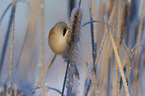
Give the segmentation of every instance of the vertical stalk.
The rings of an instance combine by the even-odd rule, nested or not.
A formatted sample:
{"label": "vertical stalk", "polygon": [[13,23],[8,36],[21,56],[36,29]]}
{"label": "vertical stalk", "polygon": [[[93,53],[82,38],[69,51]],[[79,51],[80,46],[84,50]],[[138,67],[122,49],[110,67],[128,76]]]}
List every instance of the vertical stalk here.
{"label": "vertical stalk", "polygon": [[[95,49],[96,51],[95,47],[94,36],[94,27],[93,22],[90,23],[91,37],[92,48],[92,52],[93,66],[93,71],[95,79],[95,85],[96,83],[97,84],[96,75],[96,68],[95,61],[96,57],[96,53]],[[87,96],[90,89],[91,83],[92,83],[90,77],[88,80],[88,84],[87,84],[85,92],[85,96]],[[91,2],[92,4],[91,0],[89,0],[89,9],[90,21],[93,21],[92,10],[92,6]],[[96,86],[97,86],[97,85],[96,85]]]}
{"label": "vertical stalk", "polygon": [[[12,5],[11,15],[10,16],[9,23],[7,29],[5,38],[3,46],[1,53],[0,66],[0,81],[1,79],[2,69],[5,57],[7,46],[10,32],[13,18],[13,14],[15,10],[15,6],[11,4],[10,4],[7,9]],[[1,22],[2,21],[2,17],[0,21]],[[6,9],[6,11],[7,11],[7,10]]]}
{"label": "vertical stalk", "polygon": [[[41,0],[40,9],[41,7],[41,75],[44,71],[44,0]],[[44,81],[45,83],[44,78],[45,76],[42,77],[41,86],[41,96],[45,96],[45,86]]]}
{"label": "vertical stalk", "polygon": [[[94,23],[94,41],[96,49],[98,48],[96,46],[97,42],[97,23]],[[95,20],[99,20],[97,19],[96,10],[96,0],[93,0],[93,7],[92,5],[93,9],[93,13],[94,13],[93,17]],[[97,51],[96,50],[96,52],[97,52]]]}
{"label": "vertical stalk", "polygon": [[15,14],[15,0],[13,0],[12,3],[12,26],[11,39],[11,50],[10,63],[10,82],[9,87],[10,89],[9,96],[12,96],[12,72],[13,60],[14,46],[14,28]]}
{"label": "vertical stalk", "polygon": [[68,73],[69,71],[68,76],[68,80],[67,91],[67,95],[65,96],[72,96],[72,92],[73,80],[73,73],[71,71],[71,67],[69,67],[69,69]]}
{"label": "vertical stalk", "polygon": [[[96,72],[95,66],[95,62],[96,54],[95,48],[94,35],[94,27],[93,23],[90,23],[91,37],[92,48],[92,52],[93,64],[94,72]],[[91,7],[89,7],[90,21],[93,21],[92,10],[92,6],[91,2],[92,4],[91,0],[89,0],[89,6]]]}
{"label": "vertical stalk", "polygon": [[66,70],[64,80],[63,85],[62,92],[61,96],[63,96],[65,88],[66,81],[68,72],[69,65],[69,61],[68,59]]}

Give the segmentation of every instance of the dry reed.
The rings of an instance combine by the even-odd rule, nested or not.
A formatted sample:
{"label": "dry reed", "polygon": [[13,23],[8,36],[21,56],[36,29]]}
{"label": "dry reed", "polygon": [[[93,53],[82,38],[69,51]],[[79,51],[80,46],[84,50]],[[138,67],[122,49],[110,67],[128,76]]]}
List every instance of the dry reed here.
{"label": "dry reed", "polygon": [[[41,74],[43,74],[44,70],[44,60],[45,62],[44,57],[44,0],[41,0],[40,6],[41,10]],[[46,78],[42,77],[41,84],[41,96],[47,96],[47,94],[46,91],[47,93],[45,86],[45,80],[44,79]]]}
{"label": "dry reed", "polygon": [[[13,13],[12,20],[12,26],[11,39],[11,50],[10,63],[10,79],[9,88],[10,88],[9,92],[9,96],[12,96],[12,77],[13,63],[14,49],[14,30],[15,16],[15,6],[16,2],[17,1],[13,0],[12,7],[12,15]],[[13,12],[13,10],[14,10],[14,11]]]}
{"label": "dry reed", "polygon": [[[3,87],[4,92],[0,92],[0,95],[11,96],[23,95],[26,93],[19,91],[20,85],[16,85],[19,80],[19,76],[17,76],[20,67],[24,65],[26,69],[27,68],[25,63],[31,64],[35,59],[35,64],[39,62],[35,58],[39,57],[37,53],[41,52],[40,55],[41,70],[40,77],[33,90],[31,89],[25,92],[28,94],[32,92],[36,92],[36,89],[40,89],[41,96],[47,96],[47,89],[55,90],[53,91],[58,93],[62,96],[66,95],[67,96],[73,95],[78,96],[78,90],[76,86],[76,82],[83,82],[75,79],[84,76],[78,73],[77,64],[79,49],[78,45],[80,40],[80,28],[85,28],[83,27],[90,23],[90,31],[91,37],[88,39],[91,39],[91,54],[90,59],[94,62],[89,62],[86,73],[88,76],[86,77],[84,96],[107,95],[107,96],[114,95],[120,96],[127,95],[127,96],[131,95],[135,96],[136,95],[140,96],[144,95],[142,89],[143,84],[142,83],[144,66],[143,68],[145,54],[144,56],[143,50],[144,45],[143,42],[145,26],[144,25],[144,14],[145,6],[144,8],[145,1],[143,0],[138,1],[134,0],[109,0],[111,1],[103,0],[105,1],[99,0],[84,0],[82,4],[85,2],[90,2],[86,5],[89,5],[89,17],[88,21],[81,25],[83,11],[80,8],[81,2],[77,3],[78,7],[74,9],[72,13],[70,31],[71,29],[71,35],[69,39],[69,47],[63,57],[68,62],[64,79],[62,88],[62,92],[55,88],[49,87],[44,84],[45,80],[45,75],[47,71],[55,60],[57,55],[52,58],[50,62],[44,70],[44,65],[45,61],[44,58],[46,58],[44,50],[46,46],[45,45],[44,27],[48,25],[43,24],[45,20],[44,7],[44,0],[38,1],[40,0],[32,1],[28,2],[24,0],[13,0],[6,8],[2,14],[0,18],[0,25],[3,25],[2,21],[11,7],[12,5],[12,10],[10,16],[5,38],[1,48],[0,65],[0,77],[1,77],[2,72],[4,63],[6,61],[8,61],[6,56],[8,44],[9,39],[11,41],[10,66],[10,78],[8,75],[7,77],[10,82],[1,82],[4,78],[0,78],[0,82]],[[17,60],[16,64],[16,68],[13,69],[14,61],[14,50],[16,49],[14,43],[14,38],[15,10],[15,6],[19,2],[26,2],[30,8],[28,19],[27,29],[22,42],[22,46],[19,53]],[[110,19],[108,20],[102,21],[104,15]],[[41,46],[36,45],[36,40],[40,41]],[[41,37],[37,38],[39,28],[40,30]],[[30,72],[33,76],[35,70],[33,70]],[[11,39],[8,38],[11,31]],[[29,67],[35,69],[34,67],[36,65]],[[40,82],[41,82],[41,87],[38,87]],[[82,93],[82,89],[79,89],[80,93]],[[72,0],[73,4],[75,4],[74,0]],[[19,74],[24,78],[23,74]],[[72,5],[71,9],[72,8],[76,5]],[[14,83],[14,88],[12,91],[13,85]],[[64,90],[66,86],[67,91]],[[41,22],[39,25],[39,19]],[[36,50],[39,48],[40,47],[40,50]],[[30,77],[31,79],[34,77]],[[98,24],[103,23],[105,24]],[[32,85],[29,86],[32,87]]]}
{"label": "dry reed", "polygon": [[35,86],[34,91],[33,89],[33,93],[35,93],[36,89],[38,86],[41,80],[45,75],[48,70],[53,63],[56,58],[57,55],[55,54],[53,58],[52,58],[50,62],[47,66],[44,71],[41,75]]}

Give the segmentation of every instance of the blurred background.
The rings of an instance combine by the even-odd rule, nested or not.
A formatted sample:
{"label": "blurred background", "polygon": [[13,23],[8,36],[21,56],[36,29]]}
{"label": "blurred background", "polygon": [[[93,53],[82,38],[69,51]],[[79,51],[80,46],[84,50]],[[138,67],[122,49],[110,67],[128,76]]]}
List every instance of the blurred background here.
{"label": "blurred background", "polygon": [[[69,27],[71,23],[70,16],[72,9],[78,5],[79,0],[44,0],[44,4],[43,6],[40,0],[17,0],[15,13],[14,36],[14,46],[13,63],[12,86],[12,90],[16,85],[18,90],[25,94],[24,96],[30,96],[31,93],[40,76],[41,72],[41,31],[42,20],[44,21],[44,60],[44,68],[49,63],[55,54],[51,50],[49,47],[47,38],[50,30],[56,23],[62,21],[67,23]],[[127,77],[127,72],[129,72],[129,82],[128,88],[131,96],[145,96],[145,86],[144,82],[145,78],[144,72],[145,56],[144,47],[141,47],[140,43],[144,44],[145,38],[145,7],[143,7],[145,4],[145,0],[124,0],[120,5],[120,0],[90,0],[92,8],[93,19],[96,20],[104,21],[104,15],[109,18],[111,14],[114,5],[116,4],[114,13],[112,21],[110,24],[114,30],[113,33],[114,39],[117,45],[117,37],[118,25],[121,24],[121,29],[120,35],[123,37],[128,48],[127,52],[121,40],[119,45],[120,49],[119,51],[119,55],[121,59],[122,66],[125,66],[128,57],[126,53],[131,51],[136,45],[140,45],[138,49],[135,50],[135,55],[129,60],[130,66],[126,73],[124,72],[126,79]],[[90,24],[82,27],[80,33],[81,33],[79,47],[80,47],[77,65],[80,75],[80,79],[76,82],[78,86],[77,91],[75,96],[87,96],[85,91],[88,80],[90,77],[88,72],[90,71],[86,65],[88,61],[90,68],[93,68],[92,51],[92,44],[91,40],[95,41],[95,50],[98,54],[105,30],[105,24],[99,23],[93,23],[94,29],[94,38],[92,39],[90,29],[91,31]],[[9,27],[10,22],[11,18],[11,8],[12,0],[1,0],[0,7],[0,58],[1,63],[0,66],[0,92],[2,96],[4,90],[4,86],[9,84],[10,76],[10,65],[11,43],[11,27]],[[97,78],[97,89],[99,92],[98,96],[111,96],[115,95],[115,86],[114,88],[116,69],[116,61],[113,49],[108,33],[96,68],[97,70],[97,77],[93,77],[94,79]],[[54,62],[47,72],[45,76],[45,86],[55,88],[61,91],[62,89],[66,67],[66,63],[61,56],[57,56],[56,60]],[[81,8],[83,12],[82,23],[83,24],[90,21],[89,4],[89,0],[81,0]],[[52,90],[47,90],[47,96],[60,96],[60,93],[56,92]],[[94,91],[90,91],[95,90],[92,84],[90,90],[88,96],[96,96]],[[40,96],[40,87],[33,96]],[[43,20],[41,14],[42,10],[41,9],[44,5],[44,15]],[[120,83],[121,76],[118,70],[119,75],[118,78],[118,86]],[[123,87],[122,90],[118,94],[122,96],[124,91]],[[119,13],[121,13],[121,23],[117,23],[119,22]],[[119,6],[123,6],[120,12],[119,10]],[[136,91],[135,95],[133,90],[137,90]],[[5,13],[4,17],[1,16]]]}

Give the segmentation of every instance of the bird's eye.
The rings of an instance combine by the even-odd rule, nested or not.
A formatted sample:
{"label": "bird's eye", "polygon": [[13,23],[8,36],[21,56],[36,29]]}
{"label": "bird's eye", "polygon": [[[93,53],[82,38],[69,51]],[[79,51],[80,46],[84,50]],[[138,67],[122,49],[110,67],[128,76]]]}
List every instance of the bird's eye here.
{"label": "bird's eye", "polygon": [[63,37],[66,33],[66,30],[68,29],[64,28],[63,31]]}

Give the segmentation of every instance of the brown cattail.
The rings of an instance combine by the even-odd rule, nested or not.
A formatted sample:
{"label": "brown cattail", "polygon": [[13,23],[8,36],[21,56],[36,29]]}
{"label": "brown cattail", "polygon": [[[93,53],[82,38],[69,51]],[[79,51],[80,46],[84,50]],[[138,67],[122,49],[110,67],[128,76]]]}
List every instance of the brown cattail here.
{"label": "brown cattail", "polygon": [[73,75],[75,75],[78,80],[79,78],[79,73],[77,69],[76,62],[78,55],[78,50],[79,52],[78,48],[79,50],[78,44],[80,37],[80,31],[82,16],[82,10],[79,8],[74,8],[71,14],[71,19],[70,34],[68,36],[67,40],[68,46],[66,50],[62,56],[63,56],[64,60],[69,61],[70,64],[68,74],[68,79],[67,83],[68,81],[67,85],[68,83],[67,88],[67,96],[73,95],[74,96],[76,95],[76,86],[77,88],[76,84],[77,80],[76,81],[74,77],[73,79]]}
{"label": "brown cattail", "polygon": [[71,32],[70,36],[67,37],[69,37],[67,41],[68,41],[68,45],[69,45],[66,51],[63,55],[63,58],[66,60],[75,60],[77,58],[78,50],[78,44],[80,37],[80,31],[82,16],[82,10],[79,8],[74,8],[71,14],[71,19],[70,34]]}
{"label": "brown cattail", "polygon": [[76,75],[76,76],[79,80],[79,75],[78,71],[76,67],[76,60],[78,55],[78,51],[79,47],[78,49],[78,44],[80,37],[80,30],[82,17],[82,13],[83,13],[81,9],[79,8],[74,8],[71,14],[71,22],[70,31],[70,35],[67,37],[69,37],[67,41],[68,41],[68,47],[64,54],[63,53],[63,57],[66,61],[69,60],[70,62],[71,68],[71,72]]}

